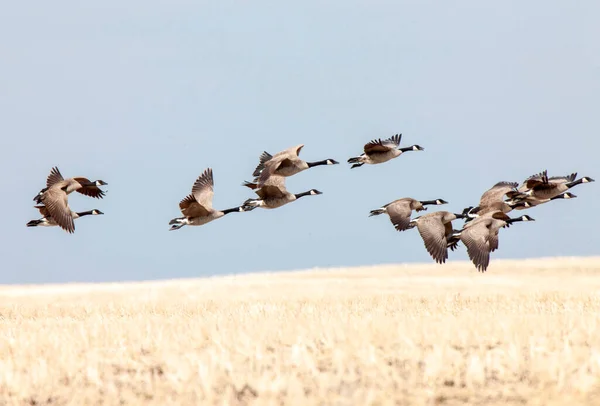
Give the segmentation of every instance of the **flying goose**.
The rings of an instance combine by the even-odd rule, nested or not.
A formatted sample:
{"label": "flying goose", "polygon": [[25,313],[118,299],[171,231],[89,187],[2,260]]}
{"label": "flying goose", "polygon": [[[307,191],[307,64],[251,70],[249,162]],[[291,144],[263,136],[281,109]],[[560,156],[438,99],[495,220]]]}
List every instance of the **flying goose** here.
{"label": "flying goose", "polygon": [[106,185],[107,183],[101,180],[91,182],[86,178],[80,177],[64,179],[60,173],[57,167],[53,167],[47,179],[47,186],[36,195],[33,200],[44,205],[49,215],[61,228],[70,233],[75,231],[72,212],[68,204],[68,194],[76,191],[87,196],[98,198],[102,198],[105,192],[98,188],[99,185]]}
{"label": "flying goose", "polygon": [[64,179],[58,168],[56,166],[52,168],[50,173],[47,178],[46,187],[41,190],[33,199],[37,204],[43,204],[42,197],[47,190],[52,187],[56,187],[65,191],[67,195],[75,191],[90,197],[97,198],[103,198],[106,193],[97,186],[107,185],[107,183],[102,180],[91,181],[84,177],[76,177]]}
{"label": "flying goose", "polygon": [[[529,190],[529,187],[527,186],[527,182],[532,181],[542,181],[543,178],[546,171],[529,176],[517,189],[520,192],[525,192]],[[572,173],[572,174],[564,176],[559,176],[547,177],[548,181],[552,183],[566,183],[575,181],[577,176],[577,172]]]}
{"label": "flying goose", "polygon": [[538,199],[531,197],[525,198],[524,200],[516,202],[515,203],[511,202],[514,206],[513,207],[517,210],[521,210],[537,206],[541,204],[546,203],[553,200],[562,199],[568,199],[577,198],[577,196],[570,192],[566,192],[548,199]]}
{"label": "flying goose", "polygon": [[498,249],[499,245],[498,235],[500,228],[506,227],[515,222],[524,221],[536,221],[528,215],[524,215],[516,218],[511,218],[500,210],[488,213],[468,223],[457,233],[453,233],[448,239],[448,246],[454,250],[459,239],[466,247],[468,256],[476,267],[478,271],[485,272],[489,265],[490,257],[490,253]]}
{"label": "flying goose", "polygon": [[270,176],[274,175],[278,175],[286,177],[291,176],[310,168],[322,165],[334,165],[340,163],[333,159],[328,159],[312,162],[307,162],[299,158],[300,152],[304,146],[304,143],[279,152],[273,156],[264,150],[259,159],[259,163],[252,174],[258,181],[258,186],[262,187]]}
{"label": "flying goose", "polygon": [[426,249],[430,255],[436,262],[440,264],[444,263],[448,257],[448,239],[453,235],[454,231],[452,225],[452,221],[459,218],[466,218],[465,214],[458,214],[446,211],[436,211],[416,218],[410,222],[408,228],[413,228],[416,226],[423,241]]}
{"label": "flying goose", "polygon": [[[46,207],[42,205],[38,205],[33,207],[37,208],[40,212],[43,217],[37,220],[32,220],[27,223],[27,227],[46,226],[44,227],[58,226],[58,224],[51,216],[48,211]],[[84,216],[91,215],[103,215],[104,213],[97,209],[93,209],[88,211],[78,212],[71,211],[71,215],[73,219],[76,219]]]}
{"label": "flying goose", "polygon": [[571,188],[580,184],[594,182],[595,180],[589,177],[585,176],[579,179],[575,180],[576,173],[573,174],[567,177],[555,177],[551,180],[547,175],[547,170],[545,170],[539,175],[535,175],[525,182],[525,191],[514,191],[506,195],[514,202],[526,200],[530,198],[537,200],[541,200],[550,199],[559,195],[565,192]]}
{"label": "flying goose", "polygon": [[475,209],[478,215],[482,215],[489,212],[493,212],[499,210],[505,213],[510,212],[513,208],[503,200],[504,196],[511,191],[515,191],[518,184],[517,182],[512,182],[500,181],[482,194],[480,198],[479,204]]}
{"label": "flying goose", "polygon": [[313,189],[302,193],[294,194],[286,190],[285,183],[285,177],[278,175],[271,175],[262,187],[258,187],[257,182],[245,182],[244,185],[255,191],[259,198],[257,199],[247,199],[242,206],[245,211],[250,211],[258,207],[269,209],[277,208],[294,201],[302,197],[310,195],[318,195],[323,193],[315,189]]}
{"label": "flying goose", "polygon": [[381,208],[370,211],[369,217],[387,213],[391,222],[397,231],[403,231],[407,229],[411,219],[410,219],[413,209],[418,212],[427,210],[427,205],[439,205],[448,204],[445,200],[441,199],[420,201],[412,198],[407,197],[405,198],[398,199],[383,206]]}
{"label": "flying goose", "polygon": [[213,173],[211,168],[207,168],[196,180],[193,185],[191,193],[180,201],[179,206],[184,217],[174,218],[169,223],[171,226],[170,231],[179,229],[185,225],[194,226],[200,226],[222,217],[227,214],[234,212],[241,212],[245,210],[241,207],[236,207],[220,211],[213,208],[212,204],[214,193],[214,188]]}
{"label": "flying goose", "polygon": [[359,167],[365,164],[378,164],[386,162],[401,155],[403,153],[409,151],[422,151],[425,149],[418,145],[414,145],[402,148],[398,148],[401,140],[402,134],[396,134],[393,136],[384,140],[379,139],[373,140],[364,145],[364,153],[357,157],[350,157],[347,162],[353,164],[351,168]]}

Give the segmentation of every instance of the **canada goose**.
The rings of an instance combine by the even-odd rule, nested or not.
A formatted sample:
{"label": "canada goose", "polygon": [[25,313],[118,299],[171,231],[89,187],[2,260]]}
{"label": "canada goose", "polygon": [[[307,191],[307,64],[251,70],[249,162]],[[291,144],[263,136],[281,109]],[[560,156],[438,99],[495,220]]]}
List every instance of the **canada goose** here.
{"label": "canada goose", "polygon": [[440,264],[444,263],[448,257],[448,239],[452,236],[454,231],[452,225],[453,220],[466,217],[464,214],[458,214],[446,211],[437,211],[416,218],[410,222],[408,228],[413,228],[416,226],[423,241],[426,249],[430,255],[436,262]]}
{"label": "canada goose", "polygon": [[267,180],[263,186],[259,188],[257,182],[245,182],[244,185],[254,190],[259,197],[259,199],[247,199],[242,206],[245,211],[250,211],[258,207],[269,209],[277,208],[294,201],[302,197],[310,195],[318,195],[323,193],[315,189],[313,189],[302,193],[294,194],[286,190],[285,183],[285,177],[278,175],[272,175]]}
{"label": "canada goose", "polygon": [[300,144],[277,153],[276,155],[271,155],[265,151],[260,156],[258,165],[252,174],[258,179],[258,186],[262,187],[268,178],[274,174],[286,177],[291,176],[310,168],[322,165],[334,165],[340,163],[333,159],[328,159],[312,162],[307,162],[299,158],[300,152],[305,144]]}
{"label": "canada goose", "polygon": [[542,175],[531,178],[525,182],[526,190],[519,192],[518,190],[506,195],[513,201],[526,200],[530,198],[537,200],[541,200],[550,199],[559,195],[565,192],[571,188],[580,184],[594,182],[595,180],[586,176],[576,180],[571,180],[571,177],[576,174],[566,177],[555,177],[552,181],[547,175],[547,170],[545,170],[540,174]]}
{"label": "canada goose", "polygon": [[212,204],[214,193],[214,188],[213,173],[211,168],[207,168],[196,180],[193,185],[191,193],[179,202],[179,206],[184,217],[174,218],[169,223],[171,226],[170,231],[179,229],[185,225],[194,226],[200,226],[222,217],[227,214],[234,212],[241,212],[245,210],[241,207],[236,207],[220,211],[212,208]]}
{"label": "canada goose", "polygon": [[439,205],[448,204],[445,200],[441,199],[421,201],[409,197],[398,199],[383,206],[381,208],[370,211],[369,217],[387,213],[392,223],[397,231],[402,231],[406,230],[410,222],[410,218],[413,210],[419,212],[427,209],[426,205]]}
{"label": "canada goose", "polygon": [[99,185],[106,185],[107,183],[101,180],[91,182],[86,178],[80,177],[64,179],[60,173],[57,167],[53,167],[47,179],[47,187],[43,189],[35,196],[33,200],[44,205],[49,215],[61,228],[70,233],[74,232],[75,228],[73,220],[72,212],[68,204],[68,194],[76,191],[87,196],[98,198],[102,198],[105,192],[98,188]]}
{"label": "canada goose", "polygon": [[398,149],[401,140],[402,134],[396,134],[393,136],[384,140],[379,139],[373,140],[364,145],[364,153],[357,157],[350,157],[347,162],[353,164],[351,168],[359,167],[365,164],[378,164],[386,162],[401,155],[403,153],[409,151],[422,151],[425,149],[418,145],[414,145]]}
{"label": "canada goose", "polygon": [[[44,226],[48,227],[53,226],[58,226],[58,224],[50,215],[46,207],[42,205],[35,206],[40,212],[43,217],[37,220],[32,220],[27,223],[27,227]],[[76,219],[84,216],[91,215],[103,215],[104,213],[97,209],[93,209],[88,211],[78,212],[71,211],[71,215],[73,219]]]}
{"label": "canada goose", "polygon": [[510,212],[513,208],[503,200],[505,194],[515,190],[518,185],[518,182],[510,182],[502,181],[497,183],[481,195],[479,204],[471,213],[475,212],[479,215],[499,210],[505,213]]}
{"label": "canada goose", "polygon": [[[541,172],[530,176],[516,189],[520,192],[525,192],[530,188],[527,186],[527,182],[532,181],[542,181],[545,172]],[[571,174],[566,176],[558,176],[548,177],[548,181],[554,183],[565,183],[572,182],[576,180],[577,172]]]}
{"label": "canada goose", "polygon": [[541,204],[546,203],[553,200],[562,199],[568,199],[577,198],[577,196],[570,192],[565,192],[561,194],[553,197],[549,199],[537,199],[530,197],[522,201],[512,203],[515,210],[521,210],[537,206]]}
{"label": "canada goose", "polygon": [[103,198],[106,193],[97,186],[107,185],[107,183],[102,180],[91,181],[84,177],[76,177],[64,179],[57,167],[53,167],[47,178],[46,187],[41,190],[33,199],[38,205],[43,203],[42,197],[49,188],[54,187],[61,189],[64,189],[67,195],[75,191],[90,197],[97,198]]}
{"label": "canada goose", "polygon": [[498,233],[500,228],[506,227],[515,222],[522,221],[536,221],[528,215],[524,215],[516,218],[511,218],[501,211],[496,211],[482,216],[465,225],[462,230],[457,233],[453,233],[448,239],[448,244],[453,251],[459,239],[466,247],[468,256],[479,271],[485,272],[489,266],[490,254],[499,248]]}

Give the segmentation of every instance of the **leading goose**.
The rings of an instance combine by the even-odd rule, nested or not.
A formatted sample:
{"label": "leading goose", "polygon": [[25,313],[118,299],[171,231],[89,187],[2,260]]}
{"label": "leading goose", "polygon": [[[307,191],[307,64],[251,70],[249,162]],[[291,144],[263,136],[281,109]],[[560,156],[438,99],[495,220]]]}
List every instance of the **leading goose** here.
{"label": "leading goose", "polygon": [[[46,227],[58,226],[58,224],[51,216],[48,211],[46,207],[42,205],[35,206],[40,212],[43,217],[37,220],[32,220],[27,223],[27,227],[45,226]],[[89,215],[103,215],[104,213],[97,209],[93,209],[88,211],[78,212],[71,211],[71,215],[73,219],[75,219]]]}
{"label": "leading goose", "polygon": [[583,183],[588,183],[596,181],[589,177],[585,176],[579,179],[574,180],[576,173],[573,174],[567,177],[559,177],[549,178],[546,169],[538,176],[534,176],[525,182],[525,191],[516,191],[507,195],[511,200],[516,202],[521,201],[525,201],[529,198],[540,200],[550,199],[560,195],[573,187]]}
{"label": "leading goose", "polygon": [[65,191],[67,195],[75,191],[90,197],[102,199],[106,193],[97,186],[107,185],[107,183],[102,180],[91,181],[84,177],[74,177],[66,179],[65,180],[57,167],[53,167],[47,178],[46,187],[42,189],[33,199],[37,204],[43,204],[42,197],[47,190],[52,187],[56,187]]}
{"label": "leading goose", "polygon": [[[545,173],[547,177],[547,174],[547,170],[530,176],[518,187],[518,192],[527,192],[530,188],[526,185],[530,181],[541,181],[543,180]],[[549,182],[554,183],[566,183],[575,181],[577,176],[577,171],[569,175],[563,176],[556,176],[548,177],[547,178]]]}
{"label": "leading goose", "polygon": [[415,210],[418,212],[427,210],[427,205],[439,205],[448,204],[445,200],[441,199],[420,201],[412,198],[407,197],[405,198],[401,198],[387,204],[378,209],[371,210],[369,216],[374,216],[386,213],[389,217],[391,222],[397,231],[404,231],[408,228],[411,218],[412,211]]}
{"label": "leading goose", "polygon": [[444,263],[448,257],[448,239],[453,235],[454,231],[452,225],[452,221],[459,218],[466,218],[465,214],[458,214],[446,211],[437,211],[416,218],[410,222],[408,228],[413,228],[416,226],[423,241],[426,249],[430,255],[436,262],[440,264]]}
{"label": "leading goose", "polygon": [[285,177],[278,175],[271,175],[262,187],[258,187],[257,182],[245,182],[244,185],[254,190],[259,198],[257,199],[247,199],[242,206],[245,211],[250,211],[258,207],[269,209],[274,209],[294,201],[302,197],[312,195],[319,195],[323,193],[315,189],[314,189],[301,193],[295,194],[288,192],[285,186]]}
{"label": "leading goose", "polygon": [[242,207],[236,207],[224,210],[217,210],[212,207],[212,203],[214,194],[214,188],[213,173],[211,168],[207,168],[196,180],[193,185],[191,193],[179,202],[179,206],[184,217],[174,218],[169,223],[171,226],[170,231],[179,229],[185,225],[192,226],[200,226],[222,217],[227,214],[234,212],[240,212],[244,211]]}
{"label": "leading goose", "polygon": [[365,164],[381,164],[399,156],[405,152],[412,151],[422,151],[425,149],[416,144],[408,147],[398,148],[401,141],[402,134],[396,134],[393,136],[384,140],[379,139],[373,140],[364,145],[364,153],[357,157],[350,157],[347,162],[353,164],[351,168],[359,167]]}
{"label": "leading goose", "polygon": [[260,156],[258,165],[254,170],[253,175],[258,181],[258,186],[262,187],[270,176],[274,175],[278,175],[286,177],[291,176],[310,168],[323,165],[334,165],[340,163],[333,159],[328,159],[312,162],[305,161],[299,158],[300,152],[304,146],[304,143],[279,152],[275,155],[271,155],[265,151]]}
{"label": "leading goose", "polygon": [[466,224],[461,231],[450,236],[448,240],[448,245],[452,247],[456,247],[457,240],[462,241],[466,248],[468,256],[476,267],[478,271],[485,272],[489,266],[490,258],[490,253],[498,249],[499,245],[498,235],[500,228],[506,227],[515,222],[524,221],[535,221],[529,216],[525,215],[515,218],[511,218],[506,214],[501,211],[497,211],[488,213]]}

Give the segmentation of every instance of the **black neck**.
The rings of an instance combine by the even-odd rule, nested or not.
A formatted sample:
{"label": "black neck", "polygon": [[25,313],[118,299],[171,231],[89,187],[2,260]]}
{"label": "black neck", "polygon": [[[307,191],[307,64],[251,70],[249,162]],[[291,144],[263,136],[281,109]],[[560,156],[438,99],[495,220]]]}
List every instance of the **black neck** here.
{"label": "black neck", "polygon": [[583,178],[581,178],[572,182],[567,183],[566,185],[570,188],[572,187],[583,183]]}
{"label": "black neck", "polygon": [[77,215],[80,217],[88,215],[92,215],[94,211],[90,210],[89,211],[77,212]]}
{"label": "black neck", "polygon": [[323,165],[327,165],[328,160],[320,160],[322,161],[311,162],[307,162],[308,167],[310,168],[316,166]]}
{"label": "black neck", "polygon": [[435,200],[428,200],[426,201],[421,201],[420,203],[423,205],[437,205],[437,201]]}
{"label": "black neck", "polygon": [[400,148],[400,151],[404,152],[413,151],[413,147],[415,146],[408,146],[410,147],[406,147]]}
{"label": "black neck", "polygon": [[453,214],[455,215],[457,219],[464,219],[470,217],[466,215],[461,213],[462,214],[456,213]]}
{"label": "black neck", "polygon": [[296,199],[298,199],[304,196],[310,195],[311,193],[311,191],[307,191],[302,193],[296,194],[295,195]]}
{"label": "black neck", "polygon": [[516,217],[518,218],[511,218],[506,220],[507,225],[508,224],[511,224],[515,222],[523,221],[524,220],[520,217]]}
{"label": "black neck", "polygon": [[222,211],[224,215],[234,212],[238,212],[240,211],[240,207],[236,207],[228,209]]}

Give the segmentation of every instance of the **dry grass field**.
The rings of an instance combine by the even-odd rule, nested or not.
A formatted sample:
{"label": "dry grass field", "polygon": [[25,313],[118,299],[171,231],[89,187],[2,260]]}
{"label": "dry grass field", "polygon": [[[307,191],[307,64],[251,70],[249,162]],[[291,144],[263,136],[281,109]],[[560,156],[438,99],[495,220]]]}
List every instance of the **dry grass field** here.
{"label": "dry grass field", "polygon": [[0,405],[435,405],[600,405],[600,258],[557,258],[520,261],[494,261],[486,274],[477,273],[469,263],[384,266],[221,277],[203,279],[139,283],[30,286],[0,286]]}

